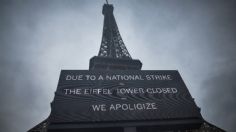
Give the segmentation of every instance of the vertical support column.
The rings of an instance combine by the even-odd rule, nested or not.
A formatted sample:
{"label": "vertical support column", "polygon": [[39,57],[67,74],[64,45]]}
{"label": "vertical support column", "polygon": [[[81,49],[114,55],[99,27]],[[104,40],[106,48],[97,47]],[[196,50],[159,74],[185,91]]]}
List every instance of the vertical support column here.
{"label": "vertical support column", "polygon": [[136,127],[124,127],[124,132],[137,132],[136,129]]}

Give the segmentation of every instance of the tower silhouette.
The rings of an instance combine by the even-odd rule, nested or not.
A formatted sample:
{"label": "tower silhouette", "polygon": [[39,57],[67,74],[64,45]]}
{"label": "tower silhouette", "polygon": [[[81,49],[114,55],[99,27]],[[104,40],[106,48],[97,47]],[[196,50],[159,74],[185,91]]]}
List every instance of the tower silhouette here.
{"label": "tower silhouette", "polygon": [[[116,22],[113,13],[114,8],[113,5],[107,2],[103,7],[102,13],[104,16],[104,21],[102,39],[100,49],[98,55],[93,57],[90,59],[89,70],[92,71],[98,71],[103,70],[101,71],[128,70],[136,70],[140,71],[142,67],[142,63],[138,60],[132,58],[127,49],[123,41],[121,36]],[[116,132],[148,132],[164,131],[173,132],[200,132],[204,131],[215,132],[222,132],[225,131],[203,120],[203,123],[199,122],[195,123],[188,123],[184,126],[179,127],[178,124],[182,122],[177,120],[176,125],[172,125],[164,124],[158,126],[152,125],[140,125],[136,126],[128,123],[123,127],[121,126],[117,127],[115,126],[99,127],[99,128],[95,125],[91,125],[81,124],[84,126],[82,127],[78,124],[60,122],[62,123],[55,123],[57,124],[51,122],[51,113],[48,118],[36,126],[29,130],[29,132],[78,132],[76,131],[83,132],[111,132],[109,131]],[[55,97],[53,103],[56,99],[59,100],[58,97]],[[191,127],[186,125],[191,124]],[[59,117],[62,118],[64,117]],[[187,121],[182,121],[185,122]]]}
{"label": "tower silhouette", "polygon": [[103,9],[102,12],[104,16],[104,20],[103,31],[102,40],[100,48],[98,55],[90,59],[90,64],[89,69],[92,70],[100,70],[98,69],[105,70],[141,70],[142,64],[139,60],[136,60],[132,59],[123,41],[118,29],[113,12],[114,8],[113,5],[107,3],[103,5]]}

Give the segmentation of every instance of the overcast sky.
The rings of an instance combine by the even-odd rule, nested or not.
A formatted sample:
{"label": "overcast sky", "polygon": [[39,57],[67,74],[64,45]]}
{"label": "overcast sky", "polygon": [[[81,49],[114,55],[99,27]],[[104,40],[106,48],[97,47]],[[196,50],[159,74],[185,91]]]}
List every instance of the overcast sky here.
{"label": "overcast sky", "polygon": [[[143,66],[142,70],[178,70],[182,76],[191,94],[200,108],[204,118],[211,123],[228,131],[232,132],[236,131],[236,83],[235,79],[236,71],[236,3],[231,0],[131,0],[110,0],[110,3],[114,4],[114,14],[121,34],[127,48],[133,58],[142,60]],[[0,132],[23,132],[28,130],[48,117],[50,110],[50,104],[54,97],[54,93],[56,89],[61,69],[88,69],[90,58],[98,54],[101,41],[103,22],[102,7],[105,0],[37,0],[0,0],[0,7],[0,106]]]}

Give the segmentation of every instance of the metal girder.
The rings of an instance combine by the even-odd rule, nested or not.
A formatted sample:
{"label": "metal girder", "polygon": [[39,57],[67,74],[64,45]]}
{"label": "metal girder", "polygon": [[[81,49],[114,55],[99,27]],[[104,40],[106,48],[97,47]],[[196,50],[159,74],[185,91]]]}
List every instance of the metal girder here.
{"label": "metal girder", "polygon": [[125,45],[119,32],[118,27],[116,23],[115,18],[113,14],[113,6],[110,4],[104,4],[103,9],[104,20],[103,33],[102,40],[98,56],[114,58],[128,59],[132,59]]}

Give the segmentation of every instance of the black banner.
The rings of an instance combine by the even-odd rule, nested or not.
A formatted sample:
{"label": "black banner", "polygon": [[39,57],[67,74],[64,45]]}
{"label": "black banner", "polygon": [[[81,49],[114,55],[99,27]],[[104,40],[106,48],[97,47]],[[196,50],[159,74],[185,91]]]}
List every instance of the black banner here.
{"label": "black banner", "polygon": [[62,70],[54,100],[52,103],[52,111],[50,117],[51,122],[55,123],[66,122],[91,122],[114,121],[155,120],[170,119],[201,118],[199,110],[192,98],[181,77],[178,72],[173,70],[163,71],[99,71],[77,70]]}

